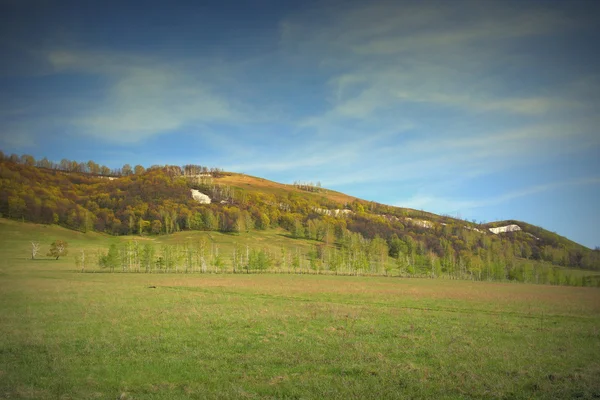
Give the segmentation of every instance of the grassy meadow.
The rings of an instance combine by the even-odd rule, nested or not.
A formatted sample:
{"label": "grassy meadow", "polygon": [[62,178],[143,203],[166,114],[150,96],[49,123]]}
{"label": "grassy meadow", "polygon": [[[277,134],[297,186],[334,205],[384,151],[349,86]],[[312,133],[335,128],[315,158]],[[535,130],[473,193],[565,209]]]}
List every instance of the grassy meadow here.
{"label": "grassy meadow", "polygon": [[[48,226],[0,220],[0,398],[47,399],[201,399],[416,398],[600,398],[600,290],[596,288],[401,278],[268,274],[194,274],[78,273],[73,260],[80,247],[91,251],[125,240],[94,233],[85,234]],[[44,255],[54,239],[68,240],[71,254],[56,261]],[[277,248],[285,238],[273,231],[246,239]],[[30,260],[30,240],[42,242],[42,255],[36,260]],[[213,239],[226,249],[229,237],[217,234]],[[182,239],[176,235],[147,240],[170,241]],[[309,242],[298,241],[298,246],[310,246]]]}

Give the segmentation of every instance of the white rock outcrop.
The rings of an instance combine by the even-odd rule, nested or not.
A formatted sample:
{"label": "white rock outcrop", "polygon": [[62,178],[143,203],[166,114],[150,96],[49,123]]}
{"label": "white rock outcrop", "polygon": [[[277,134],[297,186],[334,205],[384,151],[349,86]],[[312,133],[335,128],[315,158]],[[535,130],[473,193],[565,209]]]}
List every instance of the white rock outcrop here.
{"label": "white rock outcrop", "polygon": [[209,204],[212,202],[211,201],[210,197],[206,195],[195,189],[191,189],[192,198],[201,204]]}
{"label": "white rock outcrop", "polygon": [[490,228],[489,229],[490,231],[495,234],[504,233],[508,232],[521,231],[521,229],[518,225],[512,224],[510,225],[500,227]]}
{"label": "white rock outcrop", "polygon": [[333,216],[338,217],[345,216],[349,215],[353,213],[351,210],[343,209],[337,209],[333,210],[317,208],[312,209],[321,214],[329,216]]}
{"label": "white rock outcrop", "polygon": [[413,225],[418,226],[425,228],[431,229],[434,226],[432,222],[425,220],[419,220],[408,217],[404,219],[407,221],[410,221]]}
{"label": "white rock outcrop", "polygon": [[541,239],[528,232],[526,232],[526,234],[532,237],[537,240],[541,240]]}

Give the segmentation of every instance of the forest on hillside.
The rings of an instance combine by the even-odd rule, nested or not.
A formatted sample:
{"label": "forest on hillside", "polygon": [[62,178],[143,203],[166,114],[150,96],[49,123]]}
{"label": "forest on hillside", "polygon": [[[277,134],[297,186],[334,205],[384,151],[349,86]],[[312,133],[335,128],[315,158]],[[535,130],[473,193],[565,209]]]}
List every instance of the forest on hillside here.
{"label": "forest on hillside", "polygon": [[[391,257],[400,264],[444,272],[461,271],[474,278],[494,275],[507,280],[516,275],[520,260],[545,261],[558,266],[600,270],[600,251],[588,249],[548,231],[516,221],[524,230],[495,235],[487,230],[488,225],[480,225],[454,218],[358,200],[344,204],[335,203],[311,189],[304,196],[293,190],[277,193],[251,192],[242,188],[219,184],[218,177],[228,174],[220,169],[193,165],[180,166],[124,167],[104,176],[105,168],[96,169],[93,161],[82,163],[66,160],[56,163],[37,161],[32,156],[6,156],[0,152],[0,214],[7,218],[46,224],[57,224],[73,230],[103,232],[113,235],[159,235],[188,230],[218,231],[233,234],[272,228],[282,228],[288,231],[290,237],[312,239],[315,244],[315,253],[323,260],[324,249],[355,249],[353,260]],[[211,196],[212,204],[201,204],[191,197],[191,188]]]}

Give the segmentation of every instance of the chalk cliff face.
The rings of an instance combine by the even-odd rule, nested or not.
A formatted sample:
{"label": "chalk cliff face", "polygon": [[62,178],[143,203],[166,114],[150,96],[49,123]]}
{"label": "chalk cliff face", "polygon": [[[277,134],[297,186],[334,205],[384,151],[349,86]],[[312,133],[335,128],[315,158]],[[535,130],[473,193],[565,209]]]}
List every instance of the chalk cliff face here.
{"label": "chalk cliff face", "polygon": [[191,189],[192,198],[198,202],[202,204],[209,204],[212,202],[211,201],[210,197],[206,195],[195,189]]}
{"label": "chalk cliff face", "polygon": [[495,234],[503,233],[508,232],[520,231],[522,229],[517,225],[513,224],[505,226],[493,228],[489,228],[490,231]]}

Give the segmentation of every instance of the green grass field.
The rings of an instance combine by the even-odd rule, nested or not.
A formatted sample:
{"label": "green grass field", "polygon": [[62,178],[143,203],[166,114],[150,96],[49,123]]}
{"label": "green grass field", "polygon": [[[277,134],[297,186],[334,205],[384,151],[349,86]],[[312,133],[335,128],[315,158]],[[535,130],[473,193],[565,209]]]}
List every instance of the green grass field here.
{"label": "green grass field", "polygon": [[[600,289],[443,280],[272,274],[170,274],[76,273],[73,258],[78,248],[102,249],[123,239],[68,231],[60,228],[0,220],[0,373],[0,398],[61,399],[127,399],[248,398],[252,399],[315,398],[600,398]],[[41,260],[28,260],[31,239],[41,241],[43,254],[54,239],[64,239],[70,243],[71,255],[56,261],[42,255]],[[263,239],[271,246],[279,234],[269,231]],[[226,234],[214,240],[227,241]],[[175,236],[159,240],[181,240]]]}

